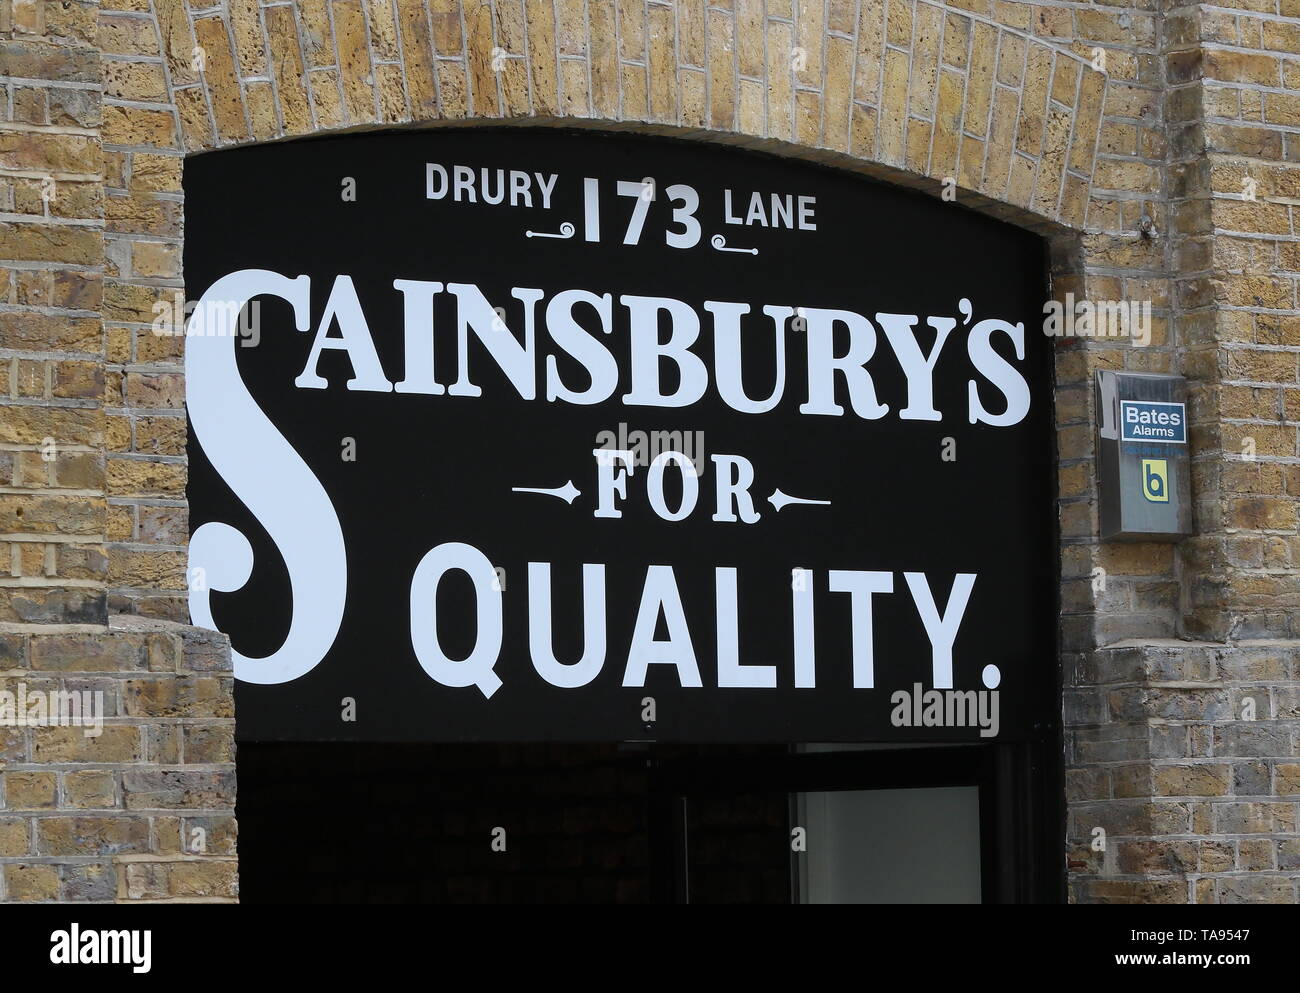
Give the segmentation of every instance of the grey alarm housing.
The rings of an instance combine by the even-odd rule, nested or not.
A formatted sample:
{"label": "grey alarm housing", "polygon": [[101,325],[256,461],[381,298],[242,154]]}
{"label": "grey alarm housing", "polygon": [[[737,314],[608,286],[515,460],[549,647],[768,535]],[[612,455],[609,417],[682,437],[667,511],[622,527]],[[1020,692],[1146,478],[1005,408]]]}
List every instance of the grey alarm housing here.
{"label": "grey alarm housing", "polygon": [[1102,539],[1175,541],[1191,532],[1190,455],[1186,403],[1186,380],[1176,376],[1103,370],[1096,372],[1097,454],[1101,535]]}

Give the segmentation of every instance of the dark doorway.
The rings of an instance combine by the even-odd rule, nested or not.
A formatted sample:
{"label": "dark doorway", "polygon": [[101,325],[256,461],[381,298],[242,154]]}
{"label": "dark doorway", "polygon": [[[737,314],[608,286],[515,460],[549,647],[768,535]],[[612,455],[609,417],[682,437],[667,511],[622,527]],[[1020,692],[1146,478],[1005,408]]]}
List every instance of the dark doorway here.
{"label": "dark doorway", "polygon": [[[671,870],[651,849],[653,761],[645,747],[593,744],[465,744],[241,743],[238,750],[241,899],[246,902],[642,903],[654,899],[653,878]],[[710,757],[783,756],[784,746],[748,746],[741,748],[671,749],[679,761],[692,752]],[[784,811],[779,807],[750,816],[750,834],[778,837],[784,828]]]}
{"label": "dark doorway", "polygon": [[[1017,902],[1057,900],[1060,879],[1052,861],[1058,822],[1050,796],[1030,788],[1038,778],[1029,749],[1010,745],[909,748],[741,745],[243,743],[239,750],[239,842],[242,901],[253,903],[561,903]],[[904,874],[891,868],[904,859],[913,867]]]}

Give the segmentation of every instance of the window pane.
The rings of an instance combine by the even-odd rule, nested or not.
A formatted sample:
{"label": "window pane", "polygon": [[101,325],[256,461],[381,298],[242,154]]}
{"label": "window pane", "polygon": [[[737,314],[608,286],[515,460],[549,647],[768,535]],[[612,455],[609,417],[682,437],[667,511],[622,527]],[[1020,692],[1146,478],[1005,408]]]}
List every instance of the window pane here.
{"label": "window pane", "polygon": [[806,852],[794,855],[801,903],[979,903],[981,896],[978,787],[967,787],[816,792],[796,794],[796,823],[806,829]]}

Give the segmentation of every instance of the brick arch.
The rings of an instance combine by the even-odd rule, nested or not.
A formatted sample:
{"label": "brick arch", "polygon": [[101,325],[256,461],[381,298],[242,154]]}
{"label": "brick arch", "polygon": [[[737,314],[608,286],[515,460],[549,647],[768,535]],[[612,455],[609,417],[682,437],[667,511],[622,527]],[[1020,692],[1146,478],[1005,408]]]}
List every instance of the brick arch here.
{"label": "brick arch", "polygon": [[[1103,123],[1145,112],[1131,92],[1133,69],[1112,58],[1113,77],[1092,68],[1094,31],[1039,7],[996,11],[990,0],[862,0],[856,3],[795,0],[586,0],[270,0],[228,0],[211,7],[194,0],[105,0],[96,17],[103,87],[103,164],[106,484],[106,584],[110,611],[186,619],[182,338],[149,334],[158,306],[180,294],[183,227],[182,164],[185,154],[303,136],[393,127],[480,124],[556,124],[679,135],[824,162],[937,195],[953,179],[959,203],[1050,236],[1057,256],[1056,287],[1083,291],[1095,282],[1090,266],[1149,268],[1151,260],[1131,242],[1141,202],[1116,187],[1112,160],[1097,158]],[[1068,350],[1056,364],[1063,457],[1076,463],[1064,478],[1062,519],[1071,537],[1094,533],[1087,456],[1073,438],[1086,414],[1087,363]],[[1071,559],[1071,574],[1089,575],[1091,563]]]}
{"label": "brick arch", "polygon": [[[129,53],[152,57],[151,63],[107,63],[104,142],[189,152],[338,130],[465,120],[632,124],[834,158],[908,185],[937,189],[945,180],[1027,223],[1047,221],[1080,231],[1084,223],[1108,80],[1073,48],[966,10],[930,3],[808,3],[735,0],[731,10],[706,6],[705,0],[667,5],[633,0],[593,0],[585,5],[545,0],[427,0],[298,0],[262,7],[254,0],[229,0],[220,8],[189,9],[184,0],[154,0],[154,18],[144,11],[102,12],[99,30]],[[147,98],[167,106],[147,110],[135,101]]]}

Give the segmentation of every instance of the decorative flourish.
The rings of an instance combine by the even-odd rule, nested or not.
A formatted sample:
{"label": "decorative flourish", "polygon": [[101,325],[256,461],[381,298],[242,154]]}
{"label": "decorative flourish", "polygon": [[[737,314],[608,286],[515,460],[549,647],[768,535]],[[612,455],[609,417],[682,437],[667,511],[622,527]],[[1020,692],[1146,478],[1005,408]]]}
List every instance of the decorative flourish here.
{"label": "decorative flourish", "polygon": [[785,494],[778,488],[768,498],[769,503],[773,506],[776,512],[791,504],[830,505],[832,501],[826,500],[807,499],[795,497]]}
{"label": "decorative flourish", "polygon": [[745,248],[727,247],[724,235],[718,234],[711,237],[711,243],[714,248],[720,251],[751,254],[756,256],[758,253],[758,248]]}
{"label": "decorative flourish", "polygon": [[571,505],[580,493],[570,479],[564,486],[555,488],[542,488],[512,487],[512,492],[534,493],[558,497]]}
{"label": "decorative flourish", "polygon": [[526,230],[526,236],[530,238],[536,237],[541,238],[564,239],[569,239],[575,234],[576,228],[571,222],[562,222],[559,233],[538,232],[530,230]]}

